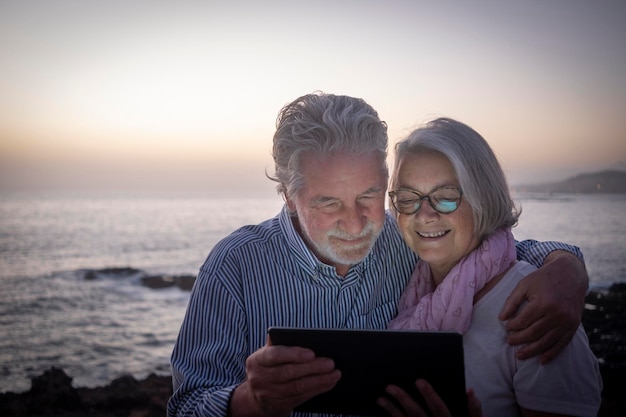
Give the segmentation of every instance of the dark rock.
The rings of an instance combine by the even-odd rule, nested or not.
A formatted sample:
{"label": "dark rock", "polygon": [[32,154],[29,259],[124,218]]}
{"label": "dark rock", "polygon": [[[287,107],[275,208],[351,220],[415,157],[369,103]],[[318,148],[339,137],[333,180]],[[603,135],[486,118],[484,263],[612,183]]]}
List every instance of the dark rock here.
{"label": "dark rock", "polygon": [[94,388],[80,388],[76,389],[71,386],[71,379],[60,369],[52,368],[39,377],[34,378],[31,390],[22,394],[8,393],[0,394],[0,416],[5,417],[81,417],[85,416],[100,417],[109,417],[113,416],[126,417],[165,417],[167,401],[172,393],[172,385],[170,376],[157,376],[153,374],[142,381],[137,381],[131,376],[124,376],[116,379],[107,386]]}
{"label": "dark rock", "polygon": [[85,280],[95,280],[103,276],[110,278],[120,278],[139,277],[142,286],[152,289],[160,289],[174,287],[174,286],[186,291],[190,291],[195,281],[196,277],[192,275],[145,275],[145,271],[129,267],[109,267],[111,268],[93,269],[89,269],[78,271],[82,273]]}
{"label": "dark rock", "polygon": [[66,375],[63,370],[54,367],[49,370],[45,371],[43,375],[31,379],[32,385],[28,394],[38,405],[43,406],[59,407],[72,409],[80,405],[80,399],[78,393],[71,383],[73,379]]}
{"label": "dark rock", "polygon": [[47,410],[75,411],[81,408],[82,404],[78,391],[71,384],[72,378],[66,375],[64,371],[53,367],[45,372],[40,376],[31,379],[32,383],[31,389],[27,392],[22,394],[0,394],[0,415],[5,416],[16,416],[47,415]]}
{"label": "dark rock", "polygon": [[608,291],[602,290],[593,290],[586,296],[586,305],[582,319],[589,341],[591,349],[599,360],[604,387],[602,392],[603,404],[598,416],[621,416],[626,415],[626,398],[624,394],[626,390],[626,311],[624,307],[626,303],[626,283],[617,283],[612,285]]}
{"label": "dark rock", "polygon": [[175,280],[176,284],[180,289],[190,291],[192,288],[195,282],[196,278],[195,276],[188,275],[184,275],[182,276],[177,276]]}
{"label": "dark rock", "polygon": [[94,269],[88,269],[84,271],[84,280],[93,280],[97,279],[99,275],[108,275],[121,278],[127,278],[127,277],[141,273],[142,271],[134,268],[128,267],[108,267],[110,268]]}
{"label": "dark rock", "polygon": [[190,291],[196,278],[195,276],[187,275],[171,276],[173,275],[158,275],[154,276],[150,276],[142,277],[141,280],[142,285],[150,288],[155,289],[167,288],[175,286],[183,290]]}
{"label": "dark rock", "polygon": [[157,275],[159,276],[150,276],[142,277],[141,280],[142,285],[152,289],[156,289],[167,288],[175,286],[175,281],[174,277],[170,276],[163,276]]}
{"label": "dark rock", "polygon": [[137,407],[142,407],[148,404],[149,400],[149,394],[143,391],[138,381],[131,376],[123,376],[112,381],[110,385],[104,388],[84,389],[79,390],[84,403],[92,408],[100,408],[121,409]]}
{"label": "dark rock", "polygon": [[609,293],[616,295],[614,296],[620,296],[617,294],[622,294],[622,296],[626,296],[626,282],[619,282],[621,283],[616,283],[612,284],[609,290]]}

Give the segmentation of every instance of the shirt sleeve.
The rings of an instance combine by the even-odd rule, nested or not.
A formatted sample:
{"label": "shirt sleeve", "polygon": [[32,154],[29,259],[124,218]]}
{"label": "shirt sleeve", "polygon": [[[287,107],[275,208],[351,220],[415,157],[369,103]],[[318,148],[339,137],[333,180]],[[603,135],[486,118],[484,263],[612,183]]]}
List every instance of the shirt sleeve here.
{"label": "shirt sleeve", "polygon": [[561,351],[557,357],[547,364],[540,364],[538,357],[522,360],[516,360],[517,369],[513,378],[514,389],[518,404],[526,409],[558,414],[585,417],[596,416],[601,405],[602,377],[599,370],[598,361],[588,346],[588,340],[583,327],[579,327],[571,342]]}
{"label": "shirt sleeve", "polygon": [[520,242],[516,242],[517,259],[520,260],[525,261],[539,268],[543,265],[545,257],[550,253],[556,250],[563,250],[571,253],[577,257],[584,265],[584,259],[581,249],[575,246],[553,241],[540,242],[535,240],[525,240]]}
{"label": "shirt sleeve", "polygon": [[171,358],[173,385],[174,393],[168,403],[167,417],[199,416],[216,417],[227,416],[230,398],[234,389],[245,377],[245,359],[248,355],[245,338],[246,331],[240,302],[234,287],[228,287],[206,270],[201,269],[191,294],[187,312],[183,321]]}

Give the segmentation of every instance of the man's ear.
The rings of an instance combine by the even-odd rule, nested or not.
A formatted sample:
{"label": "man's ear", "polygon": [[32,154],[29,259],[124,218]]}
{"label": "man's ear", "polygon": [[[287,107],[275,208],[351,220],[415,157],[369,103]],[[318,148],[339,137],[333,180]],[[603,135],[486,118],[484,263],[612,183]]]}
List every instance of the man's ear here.
{"label": "man's ear", "polygon": [[290,198],[286,192],[283,195],[283,197],[288,208],[290,213],[292,215],[296,213],[296,206],[293,200],[293,199]]}

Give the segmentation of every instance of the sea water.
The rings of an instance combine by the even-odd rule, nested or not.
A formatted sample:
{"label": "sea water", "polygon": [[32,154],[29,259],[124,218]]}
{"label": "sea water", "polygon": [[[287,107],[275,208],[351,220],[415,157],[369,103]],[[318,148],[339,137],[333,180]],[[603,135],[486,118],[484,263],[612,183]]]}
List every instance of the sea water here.
{"label": "sea water", "polygon": [[582,250],[592,286],[599,287],[607,287],[613,283],[626,281],[626,194],[588,194],[526,195],[522,194],[515,197],[522,210],[518,226],[512,230],[517,240],[534,239],[542,241],[553,240],[576,245]]}
{"label": "sea water", "polygon": [[[119,193],[95,194],[54,194],[0,194],[0,392],[20,392],[30,389],[30,378],[53,366],[60,367],[73,378],[74,385],[89,387],[106,385],[115,378],[127,373],[141,379],[151,373],[169,374],[169,357],[186,308],[189,292],[178,288],[150,289],[140,284],[143,275],[195,275],[207,254],[217,241],[242,225],[255,223],[278,214],[283,200],[275,194],[264,198],[215,198],[202,193],[138,194]],[[123,268],[109,273],[106,268]]]}
{"label": "sea water", "polygon": [[[169,375],[169,359],[190,293],[176,287],[151,289],[141,285],[141,276],[155,274],[194,275],[214,244],[236,228],[274,216],[282,207],[282,199],[274,194],[264,198],[215,198],[205,194],[28,194],[0,194],[0,392],[21,392],[30,389],[30,378],[53,366],[63,368],[72,378],[75,386],[90,387],[106,385],[115,378],[128,373],[140,379],[151,373]],[[535,196],[521,195],[516,197],[524,210],[519,224],[513,231],[518,239],[558,240],[579,246],[584,254],[592,285],[607,286],[614,282],[626,280],[626,218],[626,195],[575,195]]]}

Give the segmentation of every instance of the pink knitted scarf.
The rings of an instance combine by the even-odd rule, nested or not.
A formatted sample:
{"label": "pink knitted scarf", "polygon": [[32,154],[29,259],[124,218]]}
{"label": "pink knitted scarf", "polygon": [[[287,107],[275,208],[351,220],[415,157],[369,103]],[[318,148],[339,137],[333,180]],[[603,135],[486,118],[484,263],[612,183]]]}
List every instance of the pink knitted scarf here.
{"label": "pink knitted scarf", "polygon": [[503,229],[494,233],[484,240],[481,245],[457,263],[439,285],[435,287],[432,277],[429,264],[422,260],[418,261],[409,283],[399,301],[398,314],[387,326],[391,329],[440,330],[456,331],[463,333],[469,328],[471,321],[474,295],[479,291],[493,278],[507,270],[516,258],[515,241],[510,229]]}

